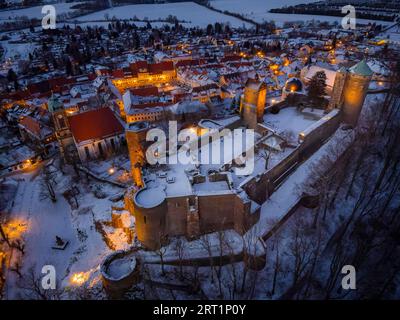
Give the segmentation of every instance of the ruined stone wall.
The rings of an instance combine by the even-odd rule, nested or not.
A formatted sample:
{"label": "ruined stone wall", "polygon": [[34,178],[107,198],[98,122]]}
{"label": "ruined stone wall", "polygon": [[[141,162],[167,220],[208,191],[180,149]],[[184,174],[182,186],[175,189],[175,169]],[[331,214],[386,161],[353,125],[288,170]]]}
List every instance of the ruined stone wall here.
{"label": "ruined stone wall", "polygon": [[343,101],[343,92],[347,76],[347,72],[343,71],[339,71],[338,73],[337,71],[335,78],[334,85],[331,98],[329,105],[329,110],[333,110],[335,108],[341,108]]}
{"label": "ruined stone wall", "polygon": [[341,114],[339,113],[323,125],[310,132],[302,143],[290,154],[277,165],[258,177],[255,177],[246,183],[243,188],[252,200],[253,200],[260,204],[266,201],[267,199],[274,191],[304,160],[308,158],[323,145],[324,142],[336,131],[340,124],[341,118]]}
{"label": "ruined stone wall", "polygon": [[187,225],[187,215],[189,211],[189,204],[188,197],[173,197],[167,199],[167,216],[166,225],[167,227],[166,230],[169,236],[175,236],[186,235]]}
{"label": "ruined stone wall", "polygon": [[236,195],[232,193],[227,194],[198,196],[198,200],[200,223],[200,229],[201,233],[207,233],[216,231],[220,230],[233,229],[234,227],[234,209],[235,199]]}

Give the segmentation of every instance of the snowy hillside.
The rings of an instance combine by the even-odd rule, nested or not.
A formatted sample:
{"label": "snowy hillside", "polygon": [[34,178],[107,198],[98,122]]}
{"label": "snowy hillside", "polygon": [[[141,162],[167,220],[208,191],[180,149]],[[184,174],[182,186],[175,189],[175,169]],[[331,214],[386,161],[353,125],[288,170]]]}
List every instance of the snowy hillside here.
{"label": "snowy hillside", "polygon": [[[0,20],[11,20],[22,17],[26,17],[30,19],[35,18],[40,19],[45,15],[41,13],[41,11],[43,6],[35,6],[35,7],[13,10],[6,10],[0,11]],[[67,13],[72,11],[71,7],[76,5],[80,2],[75,2],[71,3],[57,3],[52,5],[54,5],[56,9],[56,13],[59,14]]]}
{"label": "snowy hillside", "polygon": [[[283,14],[269,13],[270,9],[299,4],[316,2],[316,0],[249,0],[245,1],[239,0],[212,0],[211,5],[217,9],[221,10],[225,10],[236,13],[242,14],[246,17],[258,22],[269,21],[273,20],[279,25],[285,22],[315,20],[333,22],[337,21],[338,23],[342,22],[340,17],[327,16],[311,15]],[[360,23],[368,22],[368,20],[359,19]],[[383,24],[388,24],[384,22],[379,22]]]}
{"label": "snowy hillside", "polygon": [[184,20],[192,26],[206,27],[208,24],[217,22],[224,23],[229,23],[233,27],[241,27],[244,23],[247,27],[251,26],[238,19],[218,13],[196,4],[192,2],[184,2],[180,3],[155,4],[141,5],[130,5],[112,8],[96,12],[79,18],[79,21],[92,21],[105,20],[106,15],[110,18],[128,19],[135,17],[142,19],[147,18],[151,20],[154,19],[164,19],[171,15],[176,16],[180,21]]}

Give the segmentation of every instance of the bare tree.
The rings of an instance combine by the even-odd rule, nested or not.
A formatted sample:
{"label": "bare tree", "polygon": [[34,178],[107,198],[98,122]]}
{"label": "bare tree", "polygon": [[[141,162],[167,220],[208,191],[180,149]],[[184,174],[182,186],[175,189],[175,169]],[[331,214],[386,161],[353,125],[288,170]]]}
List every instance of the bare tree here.
{"label": "bare tree", "polygon": [[165,268],[164,258],[167,250],[167,248],[166,246],[162,246],[156,250],[156,252],[160,259],[161,265],[161,272],[162,276],[164,276],[166,275]]}
{"label": "bare tree", "polygon": [[[28,270],[18,282],[17,285],[22,291],[22,298],[38,300],[57,300],[61,299],[62,291],[61,289],[44,289],[41,282],[41,274],[35,271],[35,266],[31,266]],[[56,284],[56,288],[60,288],[58,284]]]}
{"label": "bare tree", "polygon": [[179,277],[180,279],[184,279],[183,266],[183,260],[185,259],[186,249],[186,245],[184,240],[180,237],[176,239],[174,248],[178,258],[179,264]]}
{"label": "bare tree", "polygon": [[211,282],[214,283],[214,261],[213,256],[211,239],[209,234],[205,234],[207,235],[203,235],[200,239],[200,242],[202,246],[207,252],[210,263],[210,269]]}

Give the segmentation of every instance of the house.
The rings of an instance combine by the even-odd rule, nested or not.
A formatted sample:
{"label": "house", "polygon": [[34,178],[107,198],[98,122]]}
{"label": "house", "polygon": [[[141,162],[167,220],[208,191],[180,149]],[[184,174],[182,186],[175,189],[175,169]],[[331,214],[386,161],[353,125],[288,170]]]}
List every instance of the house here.
{"label": "house", "polygon": [[99,109],[92,110],[74,115],[68,118],[69,125],[80,160],[83,162],[98,158],[104,158],[118,151],[125,140],[124,128],[116,117],[111,109],[107,107]]}
{"label": "house", "polygon": [[39,155],[33,150],[29,147],[25,145],[17,145],[3,150],[0,154],[0,174],[5,174],[16,171],[28,169],[33,165],[41,161],[41,156]]}
{"label": "house", "polygon": [[38,146],[43,146],[50,143],[54,141],[54,137],[53,130],[49,127],[41,123],[36,119],[30,116],[26,116],[20,120],[18,125],[21,136],[24,141],[30,141]]}

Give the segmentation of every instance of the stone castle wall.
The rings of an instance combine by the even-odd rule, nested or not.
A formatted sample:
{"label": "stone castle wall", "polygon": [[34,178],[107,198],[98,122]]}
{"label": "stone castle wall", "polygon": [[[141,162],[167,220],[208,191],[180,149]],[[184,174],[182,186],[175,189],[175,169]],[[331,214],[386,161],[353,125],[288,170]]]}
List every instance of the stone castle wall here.
{"label": "stone castle wall", "polygon": [[322,146],[322,144],[338,129],[341,119],[341,114],[339,113],[321,126],[310,132],[302,143],[290,154],[276,166],[264,173],[259,177],[255,177],[246,183],[243,188],[251,199],[259,203],[265,202],[268,198],[283,181],[306,159]]}

